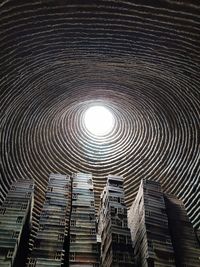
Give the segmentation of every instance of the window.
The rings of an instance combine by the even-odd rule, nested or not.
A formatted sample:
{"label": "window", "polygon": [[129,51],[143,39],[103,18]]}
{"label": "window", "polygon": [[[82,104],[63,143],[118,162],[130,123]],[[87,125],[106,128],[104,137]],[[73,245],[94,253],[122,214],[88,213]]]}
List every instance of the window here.
{"label": "window", "polygon": [[92,228],[91,230],[90,228],[90,233],[91,235],[95,235],[96,234],[96,230]]}
{"label": "window", "polygon": [[40,239],[36,239],[34,244],[34,248],[40,248],[41,240]]}
{"label": "window", "polygon": [[127,228],[127,220],[125,219],[124,218],[123,223],[124,228]]}
{"label": "window", "polygon": [[70,261],[75,261],[75,254],[76,253],[72,252],[70,254]]}
{"label": "window", "polygon": [[14,187],[13,185],[10,190],[11,191],[15,191],[16,189],[15,185]]}
{"label": "window", "polygon": [[145,213],[146,216],[151,216],[151,211],[146,210]]}
{"label": "window", "polygon": [[94,207],[94,201],[91,201],[91,206]]}
{"label": "window", "polygon": [[76,221],[75,220],[71,220],[71,226],[76,226]]}
{"label": "window", "polygon": [[64,235],[62,234],[58,234],[58,241],[64,241]]}
{"label": "window", "polygon": [[76,187],[77,187],[78,183],[74,182],[73,183],[73,188]]}
{"label": "window", "polygon": [[43,231],[45,229],[45,225],[41,224],[40,223],[39,230]]}
{"label": "window", "polygon": [[13,251],[12,250],[8,250],[7,257],[8,258],[12,258],[13,254]]}
{"label": "window", "polygon": [[127,209],[125,207],[124,210],[123,214],[127,216]]}
{"label": "window", "polygon": [[28,263],[27,267],[35,267],[36,265],[36,259],[34,259],[30,258]]}
{"label": "window", "polygon": [[70,242],[72,243],[76,242],[76,235],[72,234],[70,236]]}
{"label": "window", "polygon": [[27,207],[27,203],[22,203],[21,206],[21,210],[25,210]]}
{"label": "window", "polygon": [[115,218],[111,218],[111,224],[116,225],[116,219]]}
{"label": "window", "polygon": [[94,214],[89,214],[89,217],[90,221],[95,219],[95,218]]}
{"label": "window", "polygon": [[19,232],[20,231],[13,231],[12,233],[12,237],[13,239],[18,238]]}
{"label": "window", "polygon": [[48,192],[53,192],[53,187],[48,187]]}
{"label": "window", "polygon": [[110,201],[115,202],[119,202],[120,200],[120,198],[111,196],[109,198]]}
{"label": "window", "polygon": [[111,213],[115,214],[115,207],[112,206],[110,207]]}
{"label": "window", "polygon": [[88,179],[87,182],[88,184],[92,184],[92,180],[90,179]]}
{"label": "window", "polygon": [[16,220],[17,223],[22,223],[23,217],[22,216],[18,216]]}
{"label": "window", "polygon": [[27,192],[26,194],[26,198],[30,198],[31,194],[31,192]]}
{"label": "window", "polygon": [[77,209],[76,207],[72,207],[72,212],[76,213]]}
{"label": "window", "polygon": [[118,208],[118,214],[122,214],[122,208]]}
{"label": "window", "polygon": [[47,213],[48,215],[48,210],[42,210],[41,215],[42,217],[46,217]]}
{"label": "window", "polygon": [[151,249],[153,249],[153,242],[152,241],[148,241],[148,247]]}
{"label": "window", "polygon": [[93,194],[93,190],[94,189],[90,188],[89,189],[90,192],[88,193]]}
{"label": "window", "polygon": [[121,198],[120,201],[121,205],[122,204],[126,203],[124,202],[124,198]]}
{"label": "window", "polygon": [[46,203],[48,203],[49,204],[51,200],[51,197],[47,196],[46,199]]}
{"label": "window", "polygon": [[62,218],[60,220],[60,225],[65,225],[65,220],[66,219]]}
{"label": "window", "polygon": [[72,199],[75,200],[78,198],[78,194],[77,193],[73,193],[72,195]]}
{"label": "window", "polygon": [[56,260],[60,260],[61,258],[61,251],[56,251],[54,258]]}
{"label": "window", "polygon": [[118,234],[114,234],[113,232],[112,237],[112,241],[116,243],[118,243]]}

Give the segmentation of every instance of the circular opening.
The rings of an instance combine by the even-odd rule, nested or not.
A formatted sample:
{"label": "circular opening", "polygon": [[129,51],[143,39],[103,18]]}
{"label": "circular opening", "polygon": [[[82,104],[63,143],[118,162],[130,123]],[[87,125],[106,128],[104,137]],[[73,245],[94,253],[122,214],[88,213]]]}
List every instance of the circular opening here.
{"label": "circular opening", "polygon": [[103,106],[93,106],[89,108],[88,108],[85,113],[84,116],[84,121],[86,129],[92,134],[98,136],[103,136],[109,134],[112,130],[114,126],[114,119],[113,115],[110,110]]}

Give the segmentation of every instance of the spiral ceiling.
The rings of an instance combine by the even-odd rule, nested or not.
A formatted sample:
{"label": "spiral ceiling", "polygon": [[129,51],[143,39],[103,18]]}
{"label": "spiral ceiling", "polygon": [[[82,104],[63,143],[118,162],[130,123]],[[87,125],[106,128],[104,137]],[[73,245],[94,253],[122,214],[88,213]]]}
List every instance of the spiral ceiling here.
{"label": "spiral ceiling", "polygon": [[[183,199],[191,220],[197,229],[200,225],[200,183],[199,178],[200,168],[200,1],[181,1],[165,0],[159,1],[93,0],[65,1],[5,0],[0,3],[0,125],[1,142],[0,146],[1,202],[14,179],[22,178],[35,180],[36,187],[34,216],[37,217],[43,200],[49,174],[50,172],[71,174],[78,171],[92,173],[94,178],[95,194],[98,206],[100,194],[109,173],[123,175],[126,199],[126,204],[130,206],[137,192],[140,180],[144,178],[160,181],[165,192],[172,193]],[[103,105],[112,111],[115,121],[114,128],[108,135],[99,137],[91,134],[84,125],[83,116],[87,108],[96,104]]]}

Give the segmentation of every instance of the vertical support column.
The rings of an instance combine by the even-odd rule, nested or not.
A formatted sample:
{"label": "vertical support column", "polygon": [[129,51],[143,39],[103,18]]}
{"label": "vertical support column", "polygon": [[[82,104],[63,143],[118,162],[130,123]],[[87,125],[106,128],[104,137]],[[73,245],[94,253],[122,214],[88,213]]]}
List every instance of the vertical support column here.
{"label": "vertical support column", "polygon": [[33,202],[34,183],[30,180],[24,180],[20,179],[12,184],[11,188],[5,200],[0,208],[0,266],[3,267],[19,266],[21,267],[25,266],[25,260],[27,256],[28,250],[28,240],[30,232],[31,217]]}
{"label": "vertical support column", "polygon": [[72,194],[72,211],[71,215],[70,236],[70,267],[86,266],[89,267],[99,267],[98,258],[98,251],[96,231],[96,222],[95,213],[94,196],[92,178],[91,174],[78,173],[73,175]]}
{"label": "vertical support column", "polygon": [[165,205],[164,199],[160,184],[156,182],[144,179],[141,182],[138,193],[135,200],[132,205],[129,212],[128,220],[135,252],[136,264],[137,266],[146,267],[160,266],[171,267],[175,266],[174,250],[173,249],[171,239],[168,228],[168,222]]}
{"label": "vertical support column", "polygon": [[166,207],[169,223],[169,227],[171,235],[173,247],[175,252],[176,266],[191,266],[196,267],[200,266],[200,249],[199,244],[192,225],[190,221],[184,206],[183,202],[172,195],[165,194],[165,199]]}
{"label": "vertical support column", "polygon": [[101,195],[101,203],[99,212],[98,227],[98,232],[101,236],[101,266],[111,267],[124,267],[122,266],[130,267],[134,266],[134,261],[133,256],[134,254],[132,246],[130,231],[127,225],[127,210],[126,206],[124,202],[123,181],[123,177],[118,176],[108,175],[107,183]]}
{"label": "vertical support column", "polygon": [[65,257],[65,251],[67,250],[67,246],[66,241],[68,237],[68,233],[69,221],[71,206],[71,181],[70,177],[66,175],[56,174],[50,174],[49,181],[45,198],[45,202],[42,210],[39,222],[39,229],[35,241],[34,246],[27,264],[28,267],[34,267],[51,266],[58,267],[63,266]]}

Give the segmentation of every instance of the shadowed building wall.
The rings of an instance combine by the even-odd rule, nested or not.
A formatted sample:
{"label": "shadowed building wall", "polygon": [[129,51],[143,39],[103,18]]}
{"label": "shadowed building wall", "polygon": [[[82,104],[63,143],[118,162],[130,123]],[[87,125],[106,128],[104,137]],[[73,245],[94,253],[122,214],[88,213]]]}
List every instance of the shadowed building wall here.
{"label": "shadowed building wall", "polygon": [[[199,148],[200,138],[200,97],[199,93],[200,83],[199,75],[200,71],[200,6],[198,0],[186,1],[163,0],[154,1],[134,0],[130,1],[122,0],[89,0],[85,1],[77,0],[69,1],[5,0],[0,3],[0,154],[0,201],[2,202],[12,182],[16,179],[33,179],[35,183],[35,204],[33,214],[33,235],[37,232],[37,219],[40,214],[50,172],[68,174],[79,171],[93,174],[96,208],[98,208],[100,195],[106,183],[106,175],[117,173],[124,177],[125,202],[130,207],[137,193],[142,178],[160,181],[165,192],[174,194],[183,200],[194,227],[200,228],[200,192],[199,188],[200,160]],[[84,111],[94,103],[103,104],[112,110],[115,120],[114,128],[109,135],[99,138],[88,132],[83,121]]]}

